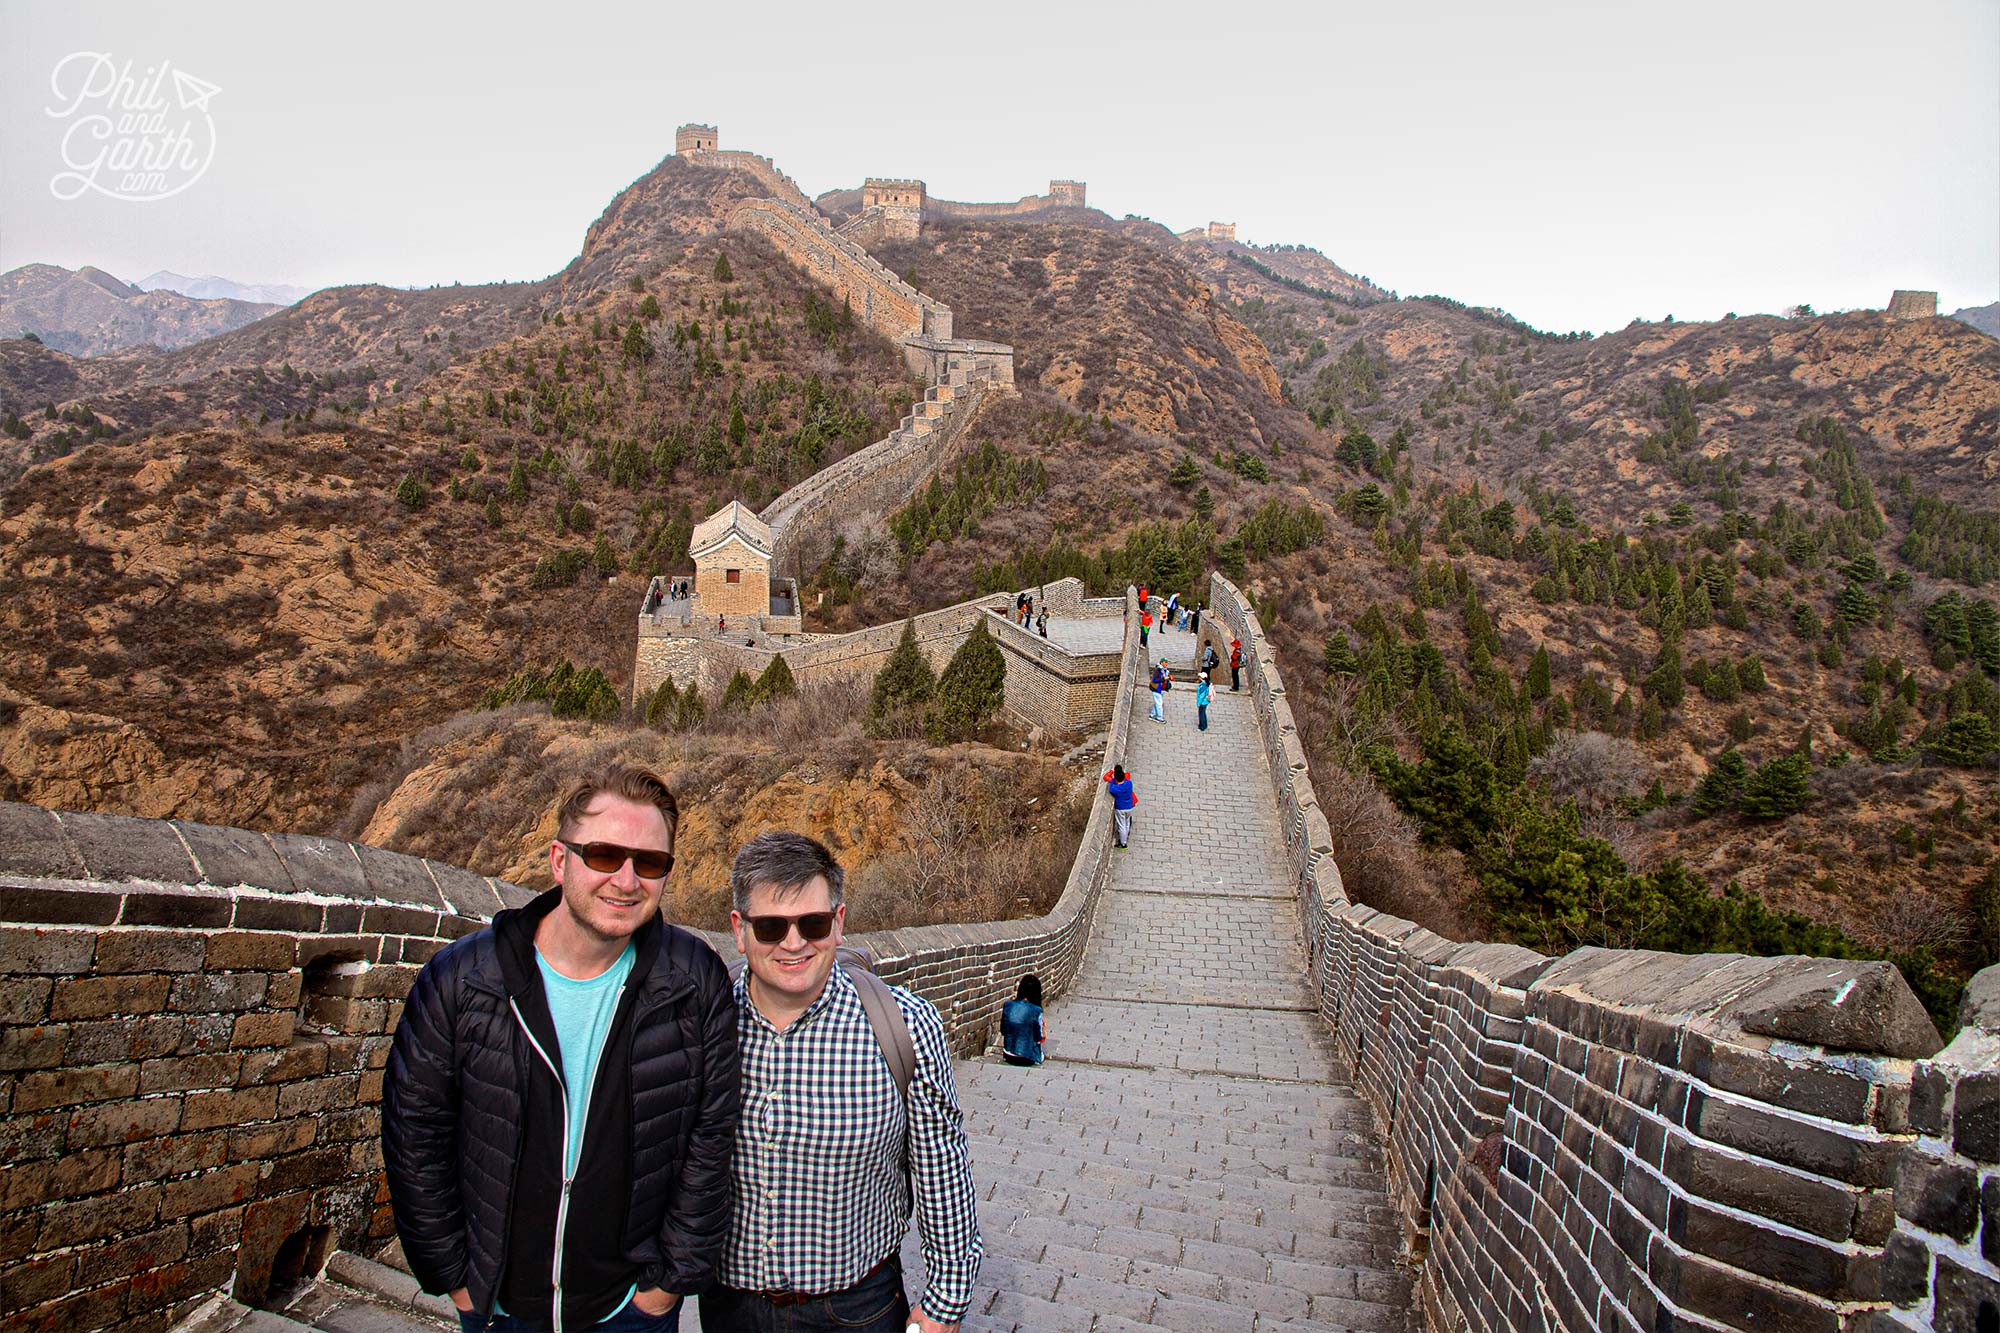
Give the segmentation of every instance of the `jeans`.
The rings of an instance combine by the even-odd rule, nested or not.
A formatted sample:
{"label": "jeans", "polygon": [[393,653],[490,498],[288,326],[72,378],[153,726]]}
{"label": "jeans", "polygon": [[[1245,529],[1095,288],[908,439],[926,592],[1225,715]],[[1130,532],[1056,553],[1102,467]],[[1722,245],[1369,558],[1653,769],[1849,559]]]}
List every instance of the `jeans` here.
{"label": "jeans", "polygon": [[1152,720],[1165,721],[1163,708],[1164,692],[1155,689],[1152,693],[1152,700],[1150,710],[1150,716]]}
{"label": "jeans", "polygon": [[[624,1307],[607,1319],[592,1326],[588,1333],[672,1333],[678,1329],[683,1302],[678,1301],[665,1315],[649,1316],[634,1303],[628,1301]],[[529,1325],[508,1314],[483,1315],[473,1312],[458,1312],[461,1333],[530,1333]]]}
{"label": "jeans", "polygon": [[796,1305],[776,1306],[756,1294],[723,1287],[714,1287],[700,1295],[702,1333],[819,1333],[836,1330],[862,1330],[866,1333],[902,1333],[909,1315],[900,1260],[892,1260],[876,1273],[842,1291]]}
{"label": "jeans", "polygon": [[1115,810],[1113,815],[1115,840],[1119,847],[1129,847],[1132,817],[1132,811],[1128,810]]}
{"label": "jeans", "polygon": [[1208,729],[1208,705],[1202,704],[1198,706],[1199,720],[1198,729],[1204,731]]}

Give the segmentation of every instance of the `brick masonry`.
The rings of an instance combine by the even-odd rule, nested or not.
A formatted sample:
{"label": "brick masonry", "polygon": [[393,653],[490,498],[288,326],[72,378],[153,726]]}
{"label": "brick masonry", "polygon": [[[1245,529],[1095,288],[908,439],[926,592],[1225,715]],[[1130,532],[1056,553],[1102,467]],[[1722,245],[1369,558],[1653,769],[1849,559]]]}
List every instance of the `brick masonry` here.
{"label": "brick masonry", "polygon": [[2000,1312],[2000,968],[1974,979],[1960,1036],[1943,1051],[1921,1008],[1889,965],[1795,958],[1694,957],[1585,948],[1555,960],[1510,945],[1457,943],[1347,900],[1274,659],[1254,612],[1232,583],[1212,578],[1210,612],[1244,643],[1246,682],[1259,711],[1276,803],[1294,864],[1316,1002],[1386,1144],[1391,1194],[1419,1269],[1426,1321],[1437,1330],[1874,1329],[1991,1330]]}

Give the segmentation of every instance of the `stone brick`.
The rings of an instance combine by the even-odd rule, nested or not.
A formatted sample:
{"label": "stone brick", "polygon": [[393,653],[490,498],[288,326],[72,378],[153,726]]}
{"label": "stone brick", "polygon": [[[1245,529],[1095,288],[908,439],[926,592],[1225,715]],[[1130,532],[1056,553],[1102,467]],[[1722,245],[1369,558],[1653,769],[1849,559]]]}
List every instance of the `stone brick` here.
{"label": "stone brick", "polygon": [[71,924],[104,926],[116,922],[123,907],[123,893],[93,887],[77,888],[56,888],[45,886],[8,885],[5,892],[0,894],[0,920],[50,925]]}
{"label": "stone brick", "polygon": [[39,1206],[50,1201],[98,1193],[113,1187],[119,1180],[119,1159],[117,1153],[106,1150],[71,1152],[63,1156],[12,1165],[0,1171],[0,1212]]}
{"label": "stone brick", "polygon": [[122,1178],[128,1183],[162,1179],[210,1169],[222,1165],[225,1159],[226,1135],[218,1130],[155,1139],[133,1144],[125,1150]]}
{"label": "stone brick", "polygon": [[1841,1317],[1830,1307],[1797,1292],[1750,1279],[1734,1271],[1704,1263],[1690,1256],[1675,1265],[1672,1279],[1664,1284],[1666,1295],[1684,1309],[1728,1327],[1767,1330],[1771,1333],[1840,1333]]}
{"label": "stone brick", "polygon": [[58,1110],[0,1118],[0,1161],[14,1162],[57,1155],[62,1151],[68,1118],[65,1112]]}
{"label": "stone brick", "polygon": [[[0,928],[0,974],[74,976],[91,971],[97,937],[95,931],[7,926]],[[11,889],[0,897],[5,898],[15,892]]]}
{"label": "stone brick", "polygon": [[23,1075],[17,1080],[12,1109],[18,1113],[51,1107],[131,1097],[137,1090],[138,1072],[137,1067],[123,1066],[35,1071]]}
{"label": "stone brick", "polygon": [[0,801],[0,874],[53,879],[79,879],[84,877],[82,863],[63,835],[60,823],[51,811],[34,805]]}
{"label": "stone brick", "polygon": [[279,1115],[286,1117],[317,1114],[329,1109],[352,1106],[355,1101],[358,1075],[348,1074],[283,1084],[279,1089]]}
{"label": "stone brick", "polygon": [[175,979],[170,996],[171,1007],[176,1011],[209,1014],[240,1011],[253,1008],[263,1003],[269,984],[269,975],[262,973],[201,973]]}
{"label": "stone brick", "polygon": [[292,1042],[297,1017],[291,1011],[279,1012],[257,1012],[240,1014],[234,1021],[230,1042],[234,1049],[284,1047]]}
{"label": "stone brick", "polygon": [[244,1086],[281,1083],[317,1076],[325,1072],[327,1052],[323,1043],[307,1039],[277,1050],[255,1050],[245,1055],[238,1080]]}
{"label": "stone brick", "polygon": [[368,896],[392,902],[439,911],[445,908],[445,901],[421,859],[356,843],[354,849],[371,892]]}
{"label": "stone brick", "polygon": [[1923,1134],[1942,1135],[1947,1129],[1947,1103],[1951,1089],[1950,1077],[1935,1065],[1927,1062],[1917,1065],[1912,1081],[1912,1092],[1909,1118],[1913,1129]]}
{"label": "stone brick", "polygon": [[160,1015],[134,1021],[127,1019],[80,1022],[70,1025],[65,1060],[71,1064],[90,1064],[140,1060],[171,1054],[179,1050],[187,1021],[181,1017]]}
{"label": "stone brick", "polygon": [[1687,1115],[1689,1126],[1704,1137],[1752,1155],[1853,1184],[1872,1187],[1889,1185],[1897,1150],[1896,1143],[1852,1138],[1828,1129],[1771,1112],[1703,1096],[1697,1091],[1690,1100]]}
{"label": "stone brick", "polygon": [[1982,1221],[1980,1236],[1982,1257],[1988,1262],[2000,1267],[2000,1176],[1988,1177],[1983,1186],[1981,1207]]}
{"label": "stone brick", "polygon": [[53,992],[50,1012],[53,1019],[93,1018],[117,1015],[150,1015],[162,1009],[170,984],[170,977],[151,975],[116,975],[83,977],[58,981]]}
{"label": "stone brick", "polygon": [[208,936],[205,966],[209,971],[246,970],[280,972],[290,970],[297,960],[297,940],[290,935],[264,931],[227,931]]}
{"label": "stone brick", "polygon": [[194,1093],[186,1097],[181,1128],[188,1131],[243,1124],[272,1118],[276,1115],[278,1090],[273,1086],[223,1091]]}
{"label": "stone brick", "polygon": [[320,836],[280,833],[269,835],[271,843],[281,858],[295,885],[302,891],[326,897],[362,902],[373,896],[353,848],[345,842]]}
{"label": "stone brick", "polygon": [[1906,1233],[1898,1233],[1890,1236],[1884,1251],[1883,1276],[1883,1297],[1897,1304],[1906,1306],[1922,1299],[1929,1293],[1931,1277],[1931,1254],[1921,1241]]}
{"label": "stone brick", "polygon": [[1875,1246],[1882,1245],[1896,1225],[1894,1191],[1886,1189],[1862,1191],[1857,1198],[1852,1238],[1862,1245]]}
{"label": "stone brick", "polygon": [[69,1039],[69,1030],[66,1025],[56,1024],[0,1029],[0,1071],[14,1071],[34,1069],[49,1069],[62,1064]]}
{"label": "stone brick", "polygon": [[190,1218],[188,1253],[192,1255],[203,1255],[226,1249],[234,1250],[242,1231],[244,1207],[225,1209]]}
{"label": "stone brick", "polygon": [[112,1281],[121,1276],[151,1270],[181,1259],[187,1252],[189,1236],[185,1225],[176,1224],[113,1240],[83,1250],[80,1255],[79,1280],[86,1286]]}
{"label": "stone brick", "polygon": [[1855,1194],[1824,1181],[1735,1156],[1726,1156],[1698,1143],[1676,1138],[1666,1149],[1665,1167],[1668,1177],[1699,1196],[1838,1241],[1846,1239],[1850,1233]]}
{"label": "stone brick", "polygon": [[[299,1189],[309,1189],[335,1183],[348,1175],[348,1158],[346,1150],[339,1146],[329,1146],[280,1157],[268,1164],[269,1174],[266,1189],[275,1193]],[[252,1164],[245,1164],[253,1173],[262,1168]]]}
{"label": "stone brick", "polygon": [[96,973],[164,972],[192,972],[202,969],[208,938],[202,933],[146,929],[122,930],[107,931],[99,940],[94,968]]}
{"label": "stone brick", "polygon": [[40,1258],[0,1268],[0,1310],[18,1310],[52,1301],[70,1292],[75,1287],[76,1255],[64,1255]]}
{"label": "stone brick", "polygon": [[45,1251],[145,1228],[156,1219],[160,1200],[160,1186],[148,1184],[86,1199],[52,1203],[42,1211],[36,1242],[38,1249]]}
{"label": "stone brick", "polygon": [[214,929],[229,925],[233,915],[233,902],[229,897],[218,894],[198,892],[132,891],[127,893],[120,921],[125,925]]}
{"label": "stone brick", "polygon": [[182,1104],[179,1097],[153,1097],[130,1101],[122,1101],[81,1108],[71,1113],[68,1122],[68,1141],[72,1148],[125,1144],[172,1133],[179,1126]]}
{"label": "stone brick", "polygon": [[231,1131],[229,1135],[228,1154],[231,1160],[267,1160],[286,1153],[298,1152],[316,1141],[316,1126],[311,1120],[294,1120],[252,1126]]}
{"label": "stone brick", "polygon": [[1899,1169],[1895,1190],[1898,1215],[1931,1232],[1948,1235],[1960,1241],[1969,1240],[1979,1223],[1978,1177],[1970,1168],[1912,1150],[1905,1154]]}
{"label": "stone brick", "polygon": [[184,1055],[227,1050],[234,1032],[235,1014],[225,1013],[195,1013],[184,1018],[180,1041],[175,1052]]}
{"label": "stone brick", "polygon": [[0,980],[0,1024],[33,1024],[46,1017],[50,995],[54,984],[51,979],[39,977],[15,977]]}
{"label": "stone brick", "polygon": [[82,857],[90,878],[112,882],[139,880],[177,884],[194,882],[194,868],[186,850],[171,826],[163,821],[108,814],[65,812],[60,817],[65,835]]}
{"label": "stone brick", "polygon": [[260,1163],[245,1162],[186,1178],[168,1181],[162,1187],[160,1214],[161,1218],[178,1218],[244,1203],[255,1194],[264,1169]]}
{"label": "stone brick", "polygon": [[303,977],[301,972],[295,970],[286,972],[270,974],[269,985],[264,1002],[267,1007],[287,1010],[296,1009],[300,1002],[303,992]]}
{"label": "stone brick", "polygon": [[297,934],[317,933],[323,929],[327,910],[324,904],[245,895],[237,898],[233,922],[237,928],[255,931],[289,932]]}
{"label": "stone brick", "polygon": [[251,886],[282,892],[294,892],[296,887],[264,834],[250,830],[190,823],[176,820],[172,824],[199,864],[200,882],[224,888]]}
{"label": "stone brick", "polygon": [[1989,1333],[2000,1324],[2000,1282],[1962,1266],[1947,1256],[1939,1255],[1934,1295],[1933,1325],[1936,1333]]}
{"label": "stone brick", "polygon": [[1986,1163],[2000,1162],[2000,1074],[1977,1074],[1964,1076],[1957,1084],[1953,1112],[1955,1149],[1961,1154]]}
{"label": "stone brick", "polygon": [[234,1053],[217,1052],[208,1054],[152,1060],[140,1064],[140,1094],[216,1088],[233,1088],[236,1082],[242,1056]]}

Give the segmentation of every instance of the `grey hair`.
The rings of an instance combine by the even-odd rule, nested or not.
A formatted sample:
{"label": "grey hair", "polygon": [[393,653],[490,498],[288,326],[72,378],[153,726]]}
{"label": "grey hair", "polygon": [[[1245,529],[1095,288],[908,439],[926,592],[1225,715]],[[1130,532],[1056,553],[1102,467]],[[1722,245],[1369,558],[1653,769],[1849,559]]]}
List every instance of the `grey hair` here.
{"label": "grey hair", "polygon": [[772,888],[781,898],[800,891],[817,876],[827,883],[831,908],[842,906],[845,872],[823,843],[803,834],[787,831],[770,831],[756,836],[741,848],[733,863],[730,878],[733,909],[740,913],[748,913],[750,892],[758,886]]}

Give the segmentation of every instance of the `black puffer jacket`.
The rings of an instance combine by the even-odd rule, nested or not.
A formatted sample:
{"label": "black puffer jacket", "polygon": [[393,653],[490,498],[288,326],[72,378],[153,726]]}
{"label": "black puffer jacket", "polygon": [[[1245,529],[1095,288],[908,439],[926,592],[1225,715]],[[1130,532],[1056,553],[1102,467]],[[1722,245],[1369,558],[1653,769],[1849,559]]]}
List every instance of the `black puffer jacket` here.
{"label": "black puffer jacket", "polygon": [[427,1292],[467,1288],[476,1310],[491,1313],[496,1300],[538,1329],[557,1326],[551,1297],[557,1218],[564,1218],[561,1328],[582,1329],[610,1314],[631,1284],[688,1294],[711,1281],[730,1215],[730,1168],[739,1099],[735,1006],[726,967],[702,941],[656,917],[635,935],[636,958],[603,1048],[568,1208],[562,1207],[563,1097],[558,1049],[532,947],[536,926],[561,900],[553,890],[436,954],[413,984],[389,1057],[383,1101],[383,1140],[394,1218],[412,1271]]}

